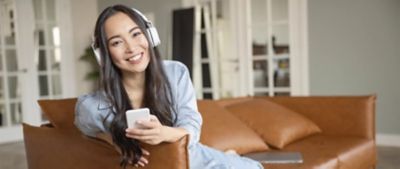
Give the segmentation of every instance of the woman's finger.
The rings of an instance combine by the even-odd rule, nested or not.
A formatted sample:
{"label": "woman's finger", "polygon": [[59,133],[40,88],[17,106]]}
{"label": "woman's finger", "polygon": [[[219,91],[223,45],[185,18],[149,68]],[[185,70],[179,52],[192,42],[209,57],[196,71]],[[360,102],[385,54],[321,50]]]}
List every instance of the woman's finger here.
{"label": "woman's finger", "polygon": [[151,129],[156,128],[162,125],[161,124],[161,123],[157,121],[139,121],[141,120],[137,121],[137,124],[146,129]]}
{"label": "woman's finger", "polygon": [[158,118],[154,115],[150,115],[150,121],[155,121],[159,122]]}
{"label": "woman's finger", "polygon": [[143,141],[148,140],[152,140],[156,138],[156,135],[143,135],[145,136],[141,135],[136,135],[126,134],[126,137],[135,139]]}
{"label": "woman's finger", "polygon": [[139,161],[143,163],[144,164],[148,164],[148,160],[144,157],[142,156]]}
{"label": "woman's finger", "polygon": [[141,136],[154,135],[158,135],[160,133],[160,129],[159,128],[155,128],[153,129],[127,129],[126,132],[127,135],[134,135]]}
{"label": "woman's finger", "polygon": [[149,156],[150,154],[150,152],[142,148],[143,149],[141,149],[144,155]]}
{"label": "woman's finger", "polygon": [[138,161],[138,163],[137,163],[140,167],[144,167],[145,165],[142,161]]}

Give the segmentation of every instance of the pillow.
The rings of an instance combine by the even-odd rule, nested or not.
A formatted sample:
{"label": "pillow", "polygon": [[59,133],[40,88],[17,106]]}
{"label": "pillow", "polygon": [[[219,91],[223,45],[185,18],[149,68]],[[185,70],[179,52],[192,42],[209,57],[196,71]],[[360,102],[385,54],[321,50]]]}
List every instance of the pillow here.
{"label": "pillow", "polygon": [[279,149],[283,148],[284,146],[297,140],[319,132],[321,132],[320,128],[315,124],[304,116],[271,101],[264,99],[255,99],[227,106],[226,108],[233,114],[243,121],[255,131],[270,145]]}
{"label": "pillow", "polygon": [[253,131],[249,127],[216,103],[216,101],[206,100],[199,100],[198,103],[199,110],[203,118],[202,133],[201,131],[200,142],[208,146],[224,151],[231,149],[235,150],[238,154],[243,154],[251,152],[265,151],[269,149],[263,140]]}
{"label": "pillow", "polygon": [[77,100],[76,98],[71,98],[69,99],[64,99],[44,100],[39,100],[38,102],[44,114],[48,119],[52,125],[58,128],[76,128],[73,122],[74,122],[75,105]]}

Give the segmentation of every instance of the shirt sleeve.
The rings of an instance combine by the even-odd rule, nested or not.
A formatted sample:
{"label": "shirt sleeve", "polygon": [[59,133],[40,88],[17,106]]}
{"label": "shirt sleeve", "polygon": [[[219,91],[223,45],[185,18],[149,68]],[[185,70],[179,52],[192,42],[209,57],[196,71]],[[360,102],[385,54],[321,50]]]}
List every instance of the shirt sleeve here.
{"label": "shirt sleeve", "polygon": [[186,129],[189,133],[190,138],[189,141],[189,148],[195,143],[199,142],[200,138],[202,119],[197,107],[197,102],[194,89],[189,75],[188,70],[183,64],[180,64],[181,71],[180,75],[182,75],[178,78],[177,93],[177,100],[175,100],[177,107],[177,117],[175,126],[180,127]]}
{"label": "shirt sleeve", "polygon": [[97,134],[104,131],[104,126],[99,113],[98,112],[96,104],[92,103],[94,99],[87,95],[79,97],[75,108],[75,118],[74,123],[77,128],[84,134],[91,137],[96,137]]}

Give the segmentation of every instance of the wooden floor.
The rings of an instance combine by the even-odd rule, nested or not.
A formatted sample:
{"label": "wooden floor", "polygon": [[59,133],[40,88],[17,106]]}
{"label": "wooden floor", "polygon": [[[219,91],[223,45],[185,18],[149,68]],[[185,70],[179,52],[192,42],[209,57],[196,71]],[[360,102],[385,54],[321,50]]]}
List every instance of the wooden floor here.
{"label": "wooden floor", "polygon": [[[25,157],[24,145],[23,142],[15,142],[17,143],[0,144],[0,169],[27,169],[27,165]],[[378,146],[378,164],[377,169],[399,169],[400,167],[400,147],[384,147]]]}

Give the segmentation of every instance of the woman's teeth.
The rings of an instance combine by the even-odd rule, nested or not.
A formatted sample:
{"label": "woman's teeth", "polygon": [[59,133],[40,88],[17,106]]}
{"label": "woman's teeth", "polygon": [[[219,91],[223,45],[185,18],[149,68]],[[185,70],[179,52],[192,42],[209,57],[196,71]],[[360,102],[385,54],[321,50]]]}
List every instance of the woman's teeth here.
{"label": "woman's teeth", "polygon": [[136,61],[140,59],[141,57],[141,53],[136,55],[135,55],[132,57],[127,60],[129,61]]}

